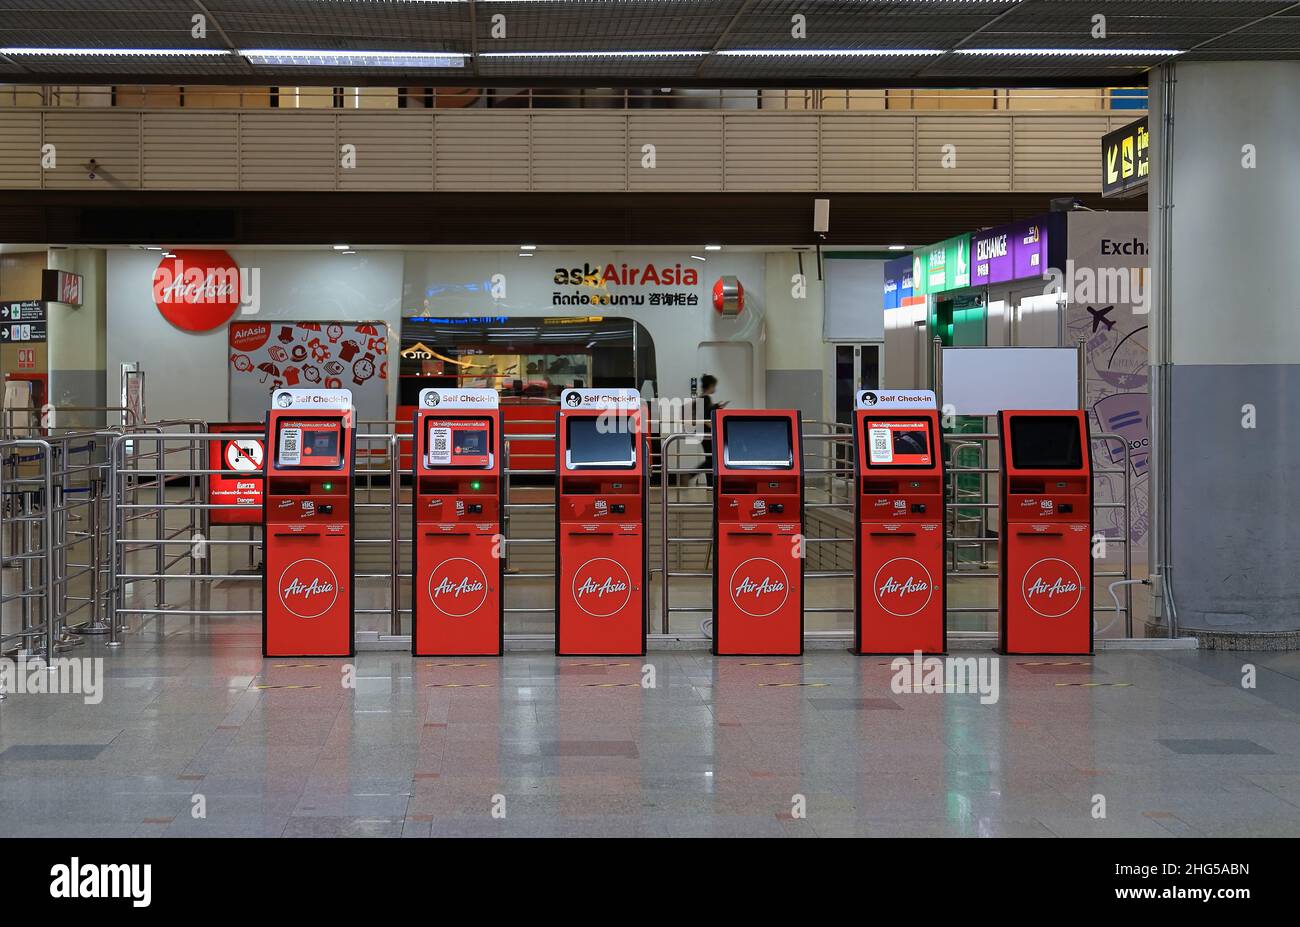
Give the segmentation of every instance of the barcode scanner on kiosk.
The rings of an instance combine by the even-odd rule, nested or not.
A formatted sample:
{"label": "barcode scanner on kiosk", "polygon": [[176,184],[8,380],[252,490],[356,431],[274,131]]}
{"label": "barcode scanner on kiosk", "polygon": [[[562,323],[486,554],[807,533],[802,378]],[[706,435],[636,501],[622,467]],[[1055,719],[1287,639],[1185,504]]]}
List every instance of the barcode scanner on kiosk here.
{"label": "barcode scanner on kiosk", "polygon": [[354,461],[354,415],[351,392],[345,389],[274,390],[265,428],[270,448],[266,467],[263,512],[263,656],[350,656],[354,654],[354,510],[351,483]]}
{"label": "barcode scanner on kiosk", "polygon": [[1093,650],[1092,597],[1093,593],[1092,522],[1093,496],[1091,446],[1088,416],[1084,410],[1006,410],[998,413],[1001,471],[999,648],[1005,653],[1083,655]]}
{"label": "barcode scanner on kiosk", "polygon": [[800,549],[803,531],[803,487],[800,444],[801,418],[797,410],[737,410],[714,408],[712,426],[715,446],[713,523],[716,554],[713,579],[713,653],[740,655],[795,655],[803,652],[803,560]]}
{"label": "barcode scanner on kiosk", "polygon": [[503,652],[503,587],[505,559],[502,538],[503,491],[501,418],[497,391],[479,388],[442,388],[421,390],[412,433],[419,446],[412,455],[414,466],[412,603],[413,607],[412,653],[418,656],[467,656],[498,655]]}
{"label": "barcode scanner on kiosk", "polygon": [[868,654],[940,653],[946,650],[944,559],[945,545],[944,474],[941,431],[934,392],[926,390],[859,390],[855,398],[854,428],[855,492],[855,653]]}
{"label": "barcode scanner on kiosk", "polygon": [[649,573],[647,535],[645,527],[648,452],[640,394],[633,388],[576,388],[564,390],[557,416],[557,508],[556,653],[562,655],[644,655]]}

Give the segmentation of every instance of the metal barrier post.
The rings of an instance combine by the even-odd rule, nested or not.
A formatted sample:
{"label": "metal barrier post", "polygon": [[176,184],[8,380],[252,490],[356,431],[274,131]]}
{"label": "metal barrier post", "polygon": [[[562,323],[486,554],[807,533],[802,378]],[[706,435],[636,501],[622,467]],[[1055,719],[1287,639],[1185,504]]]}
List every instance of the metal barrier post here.
{"label": "metal barrier post", "polygon": [[400,559],[400,523],[399,512],[401,496],[400,483],[400,469],[399,436],[394,434],[389,437],[390,517],[390,535],[392,539],[390,546],[390,565],[391,569],[390,582],[390,633],[395,636],[401,635],[401,617],[400,596],[401,592]]}

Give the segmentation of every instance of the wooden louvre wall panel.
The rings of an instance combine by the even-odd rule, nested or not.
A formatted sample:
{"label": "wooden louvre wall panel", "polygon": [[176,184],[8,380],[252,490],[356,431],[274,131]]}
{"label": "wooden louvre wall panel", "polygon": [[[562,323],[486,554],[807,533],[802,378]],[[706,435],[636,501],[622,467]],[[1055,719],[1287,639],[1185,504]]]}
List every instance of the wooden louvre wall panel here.
{"label": "wooden louvre wall panel", "polygon": [[[138,189],[140,185],[140,113],[131,111],[107,112],[77,109],[68,111],[47,110],[44,119],[44,144],[54,144],[57,156],[57,167],[44,173],[45,189]],[[96,162],[93,180],[89,176],[91,159]]]}
{"label": "wooden louvre wall panel", "polygon": [[[723,115],[714,113],[694,114],[680,113],[638,114],[628,116],[629,133],[627,158],[628,188],[632,192],[655,191],[721,191],[723,187]],[[644,167],[644,145],[654,145],[654,168]]]}
{"label": "wooden louvre wall panel", "polygon": [[340,147],[349,144],[357,146],[355,168],[341,168],[339,172],[339,190],[433,190],[434,118],[430,113],[407,113],[361,112],[339,114],[338,143]]}
{"label": "wooden louvre wall panel", "polygon": [[818,116],[810,112],[806,115],[751,115],[727,114],[725,128],[725,190],[730,191],[809,191],[818,189]]}
{"label": "wooden louvre wall panel", "polygon": [[[962,191],[971,192],[994,192],[1011,190],[1011,123],[1007,116],[967,116],[953,115],[917,116],[917,162],[918,190],[928,192]],[[948,144],[954,146],[950,153],[956,158],[951,167],[944,167]]]}
{"label": "wooden louvre wall panel", "polygon": [[42,153],[41,114],[38,110],[0,110],[0,189],[23,189],[40,188],[42,180],[41,158]]}
{"label": "wooden louvre wall panel", "polygon": [[1097,191],[1101,182],[1101,140],[1108,130],[1108,117],[1060,117],[1019,115],[1013,120],[1014,142],[1014,190],[1018,192],[1053,191]]}
{"label": "wooden louvre wall panel", "polygon": [[330,190],[335,188],[340,155],[336,139],[335,113],[300,110],[262,113],[245,113],[240,116],[242,128],[240,158],[242,189]]}
{"label": "wooden louvre wall panel", "polygon": [[442,191],[525,191],[529,189],[530,142],[528,113],[454,112],[439,111],[435,118],[434,138],[435,150],[435,189]]}
{"label": "wooden louvre wall panel", "polygon": [[822,114],[821,119],[821,190],[850,192],[913,191],[915,182],[915,119],[911,116],[873,116],[865,119],[855,114],[836,115]]}
{"label": "wooden louvre wall panel", "polygon": [[236,113],[197,110],[192,112],[147,112],[142,115],[143,171],[143,188],[153,190],[226,190],[238,188],[239,180],[239,118]]}
{"label": "wooden louvre wall panel", "polygon": [[540,191],[625,191],[627,183],[627,118],[624,112],[564,113],[536,113],[532,113],[532,190]]}

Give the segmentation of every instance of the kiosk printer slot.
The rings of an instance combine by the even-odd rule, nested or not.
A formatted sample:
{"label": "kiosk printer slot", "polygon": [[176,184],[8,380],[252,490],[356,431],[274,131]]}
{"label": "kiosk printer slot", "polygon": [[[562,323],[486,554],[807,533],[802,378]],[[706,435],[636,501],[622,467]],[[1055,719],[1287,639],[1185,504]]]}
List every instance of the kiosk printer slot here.
{"label": "kiosk printer slot", "polygon": [[1089,426],[1084,410],[1058,411],[1003,411],[999,413],[1002,505],[1000,523],[1000,650],[1017,654],[1089,654],[1093,648],[1092,600],[1093,564],[1091,549],[1093,499]]}
{"label": "kiosk printer slot", "polygon": [[557,482],[556,653],[562,655],[644,655],[648,564],[645,523],[648,457],[639,392],[632,388],[579,389],[564,389],[557,417]]}
{"label": "kiosk printer slot", "polygon": [[856,591],[855,651],[861,654],[941,653],[946,649],[945,524],[942,437],[934,393],[926,390],[892,391],[859,390],[857,394],[854,427],[856,494]]}
{"label": "kiosk printer slot", "polygon": [[267,420],[268,459],[266,468],[263,514],[264,561],[263,574],[263,656],[350,656],[354,653],[353,512],[352,477],[354,458],[352,393],[345,389],[312,390],[276,389]]}
{"label": "kiosk printer slot", "polygon": [[715,560],[713,590],[714,655],[801,655],[803,646],[803,490],[800,443],[801,419],[799,411],[735,410],[714,410],[712,429],[714,445],[714,518]]}
{"label": "kiosk printer slot", "polygon": [[414,454],[413,593],[412,653],[417,656],[501,655],[503,647],[503,601],[504,553],[501,535],[502,499],[502,438],[498,395],[495,389],[446,388],[422,390],[413,425]]}

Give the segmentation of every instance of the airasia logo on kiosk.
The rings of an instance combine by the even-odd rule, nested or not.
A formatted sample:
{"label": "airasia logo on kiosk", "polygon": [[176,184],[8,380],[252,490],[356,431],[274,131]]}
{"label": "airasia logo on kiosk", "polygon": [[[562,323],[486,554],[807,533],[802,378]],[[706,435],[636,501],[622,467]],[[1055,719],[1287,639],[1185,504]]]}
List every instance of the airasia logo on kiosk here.
{"label": "airasia logo on kiosk", "polygon": [[321,560],[313,558],[302,558],[292,563],[282,572],[278,586],[280,602],[288,612],[298,618],[309,620],[319,618],[332,608],[338,598],[338,580],[332,569]]}
{"label": "airasia logo on kiosk", "polygon": [[574,601],[585,612],[594,617],[603,618],[615,615],[627,606],[631,593],[630,577],[624,567],[616,561],[608,558],[593,558],[582,564],[575,572],[571,585]]}
{"label": "airasia logo on kiosk", "polygon": [[933,578],[924,565],[912,558],[900,557],[886,562],[877,572],[873,581],[873,587],[876,603],[889,614],[901,618],[911,617],[922,611],[929,603],[933,594]]}
{"label": "airasia logo on kiosk", "polygon": [[757,618],[768,617],[780,609],[787,600],[789,592],[789,580],[784,568],[769,558],[754,557],[743,562],[732,572],[729,589],[733,604],[747,615]]}
{"label": "airasia logo on kiosk", "polygon": [[486,576],[477,564],[465,558],[448,558],[433,568],[428,578],[427,589],[430,600],[438,610],[449,617],[457,618],[469,616],[483,606],[487,596],[487,585]]}
{"label": "airasia logo on kiosk", "polygon": [[206,332],[224,325],[235,313],[241,302],[240,271],[238,266],[225,250],[191,250],[179,249],[161,260],[153,275],[153,298],[160,312],[174,327],[193,332]]}
{"label": "airasia logo on kiosk", "polygon": [[1044,558],[1031,565],[1025,572],[1022,581],[1022,593],[1025,603],[1037,614],[1046,618],[1059,618],[1071,612],[1080,603],[1083,593],[1083,582],[1077,570],[1067,562],[1058,558]]}

